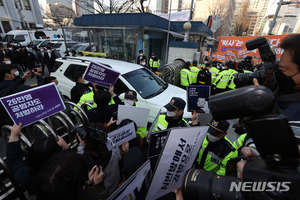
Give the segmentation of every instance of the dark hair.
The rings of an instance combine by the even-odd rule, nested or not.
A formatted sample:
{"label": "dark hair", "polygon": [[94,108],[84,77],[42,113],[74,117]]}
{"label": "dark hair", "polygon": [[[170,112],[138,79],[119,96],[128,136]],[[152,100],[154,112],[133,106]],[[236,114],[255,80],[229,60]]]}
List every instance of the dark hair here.
{"label": "dark hair", "polygon": [[139,54],[141,51],[143,54],[143,50],[139,50]]}
{"label": "dark hair", "polygon": [[5,74],[7,73],[11,73],[11,68],[12,66],[11,65],[7,65],[2,63],[0,63],[0,81],[3,81],[5,78]]}
{"label": "dark hair", "polygon": [[52,137],[42,136],[35,141],[29,150],[28,157],[27,156],[28,163],[31,168],[32,172],[37,172],[46,161],[56,152],[60,150],[60,148],[56,142]]}
{"label": "dark hair", "polygon": [[[112,155],[112,151],[109,151],[105,143],[93,138],[90,134],[89,130],[88,133],[85,138],[85,151],[87,150],[88,154],[90,151],[90,155],[92,159],[87,159],[90,168],[94,165],[96,164],[102,166],[104,170],[105,169],[109,162]],[[101,131],[105,132],[105,128],[103,124],[101,123],[94,123],[89,126],[92,128],[97,129]]]}
{"label": "dark hair", "polygon": [[74,200],[78,199],[88,178],[88,169],[82,157],[75,152],[70,150],[60,151],[52,155],[37,175],[35,181],[35,187],[37,195],[37,199],[42,200],[66,200],[70,199]]}
{"label": "dark hair", "polygon": [[[129,147],[137,146],[138,147],[142,148],[142,139],[141,139],[139,134],[137,134],[137,137],[129,141]],[[137,126],[135,122],[133,120],[129,119],[123,119],[120,123],[119,125],[120,127],[124,126],[133,122],[134,123],[135,131],[137,131]]]}
{"label": "dark hair", "polygon": [[107,91],[97,90],[99,91],[95,92],[94,97],[94,101],[97,105],[99,107],[104,107],[108,105],[111,100],[111,94]]}
{"label": "dark hair", "polygon": [[300,70],[300,59],[299,54],[300,56],[300,34],[294,34],[287,36],[282,42],[279,46],[285,50],[289,50],[291,54],[292,58],[292,60],[298,67],[299,72]]}
{"label": "dark hair", "polygon": [[51,83],[51,81],[56,80],[56,77],[52,76],[48,76],[43,79],[45,84]]}

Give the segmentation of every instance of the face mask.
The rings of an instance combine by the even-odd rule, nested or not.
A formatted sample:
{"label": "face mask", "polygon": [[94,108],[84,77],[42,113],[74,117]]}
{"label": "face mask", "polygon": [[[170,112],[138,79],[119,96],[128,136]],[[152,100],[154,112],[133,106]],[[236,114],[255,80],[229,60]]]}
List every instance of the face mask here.
{"label": "face mask", "polygon": [[9,50],[13,50],[13,48],[8,48]]}
{"label": "face mask", "polygon": [[47,50],[48,53],[51,53],[51,50]]}
{"label": "face mask", "polygon": [[296,85],[293,79],[291,78],[294,76],[299,73],[300,73],[300,72],[298,72],[292,76],[287,76],[284,74],[279,70],[276,75],[276,77],[278,81],[279,86],[281,90],[292,90]]}
{"label": "face mask", "polygon": [[89,82],[90,81],[84,80],[84,84],[88,84]]}
{"label": "face mask", "polygon": [[171,111],[167,111],[166,115],[169,117],[175,117],[176,115],[176,113]]}
{"label": "face mask", "polygon": [[40,49],[41,52],[45,51],[43,50],[45,49]]}
{"label": "face mask", "polygon": [[227,68],[226,67],[222,67],[223,70]]}
{"label": "face mask", "polygon": [[133,106],[134,105],[134,101],[126,99],[124,99],[124,104],[127,106]]}
{"label": "face mask", "polygon": [[218,138],[214,136],[209,133],[207,135],[209,141],[212,142],[216,142],[220,140],[222,138]]}
{"label": "face mask", "polygon": [[58,90],[60,90],[61,84],[59,82],[56,86]]}
{"label": "face mask", "polygon": [[142,62],[141,65],[146,65],[146,63],[144,62]]}
{"label": "face mask", "polygon": [[143,54],[139,54],[141,58],[143,55]]}
{"label": "face mask", "polygon": [[17,71],[13,74],[16,76],[19,76],[20,75],[19,71]]}
{"label": "face mask", "polygon": [[32,51],[32,48],[29,48],[30,51]]}
{"label": "face mask", "polygon": [[10,65],[11,63],[11,61],[5,61],[5,64]]}

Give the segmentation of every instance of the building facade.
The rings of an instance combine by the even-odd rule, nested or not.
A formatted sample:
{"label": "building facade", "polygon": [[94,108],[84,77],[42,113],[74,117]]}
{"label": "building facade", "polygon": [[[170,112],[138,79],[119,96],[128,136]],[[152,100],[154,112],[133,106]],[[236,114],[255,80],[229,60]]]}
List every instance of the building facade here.
{"label": "building facade", "polygon": [[43,20],[40,8],[38,1],[34,0],[0,0],[0,21],[1,19],[0,28],[0,35],[3,36],[9,31],[11,30],[22,29],[26,29],[43,28]]}

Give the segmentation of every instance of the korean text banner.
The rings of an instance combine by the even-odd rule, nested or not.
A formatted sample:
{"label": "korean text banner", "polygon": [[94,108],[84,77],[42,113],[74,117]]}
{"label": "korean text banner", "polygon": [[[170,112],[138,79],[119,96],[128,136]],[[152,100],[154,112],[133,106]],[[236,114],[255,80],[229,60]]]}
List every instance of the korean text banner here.
{"label": "korean text banner", "polygon": [[182,186],[182,181],[186,172],[191,168],[206,134],[209,126],[198,127],[181,128],[171,129],[171,130],[168,136],[154,173],[154,176],[147,194],[146,200],[151,200],[156,199]]}
{"label": "korean text banner", "polygon": [[21,122],[23,127],[45,118],[52,115],[65,109],[65,106],[56,88],[55,83],[53,83],[37,87],[21,92],[14,94],[1,98],[1,102],[15,124],[19,124]]}
{"label": "korean text banner", "polygon": [[88,81],[99,85],[107,88],[114,84],[118,78],[120,74],[120,73],[113,70],[103,65],[92,62],[91,62],[89,66],[87,68],[83,76],[83,79]]}
{"label": "korean text banner", "polygon": [[[261,36],[246,36],[237,37],[223,36],[225,37],[220,37],[218,49],[218,52],[226,52],[228,48],[229,49],[239,50],[245,48],[246,48],[245,43],[250,40],[254,39]],[[273,47],[277,56],[277,58],[280,58],[283,52],[283,49],[280,48],[280,44],[287,35],[268,35],[266,36],[262,36],[268,38],[270,43]],[[251,51],[251,53],[247,53],[247,56],[251,56],[260,57],[258,49],[254,49],[256,50]]]}

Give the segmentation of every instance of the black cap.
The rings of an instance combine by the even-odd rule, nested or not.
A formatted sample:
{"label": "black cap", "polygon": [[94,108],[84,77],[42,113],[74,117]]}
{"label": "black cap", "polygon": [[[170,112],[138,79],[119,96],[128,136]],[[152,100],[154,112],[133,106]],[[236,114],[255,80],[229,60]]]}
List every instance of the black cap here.
{"label": "black cap", "polygon": [[125,98],[128,99],[136,100],[137,102],[137,93],[135,91],[131,90],[127,90],[125,93]]}
{"label": "black cap", "polygon": [[230,124],[229,123],[229,122],[225,120],[221,121],[219,121],[219,122],[212,119],[208,124],[209,126],[208,132],[212,135],[217,136],[223,133],[227,132],[228,129]]}
{"label": "black cap", "polygon": [[164,106],[168,111],[183,110],[184,110],[186,103],[184,100],[178,97],[173,97],[169,103]]}

